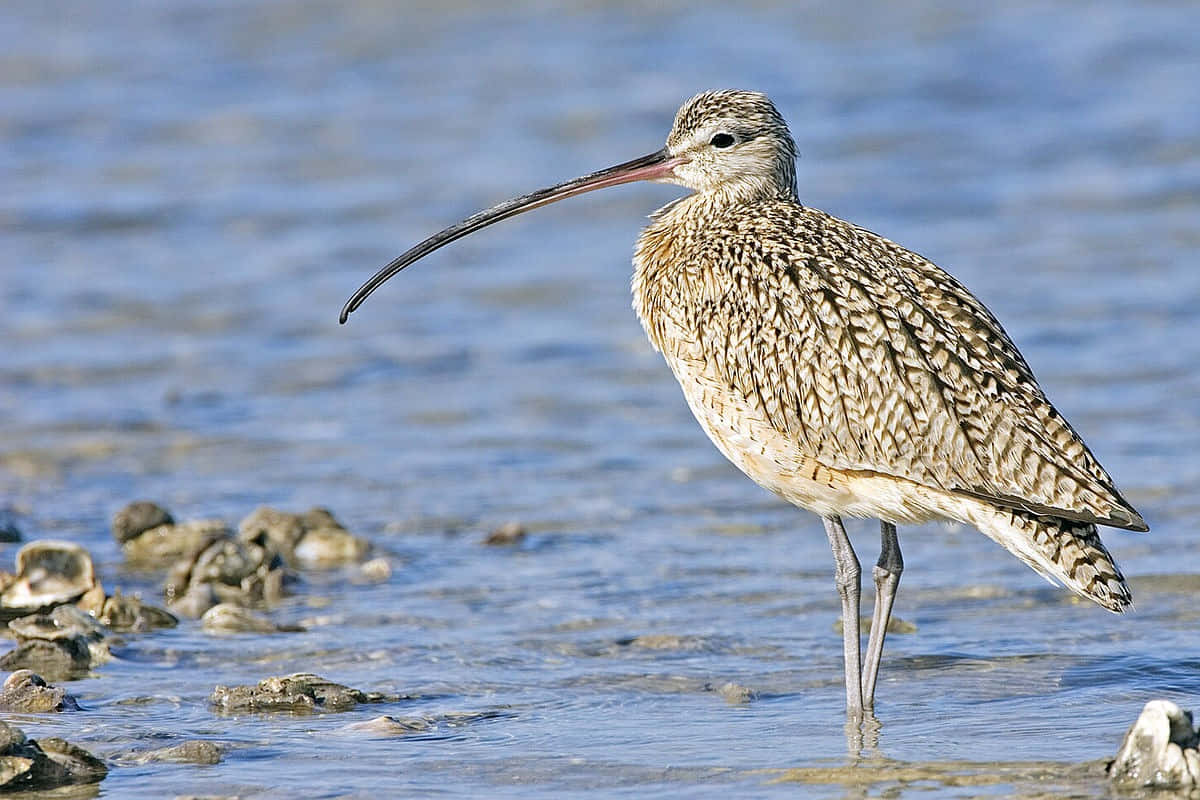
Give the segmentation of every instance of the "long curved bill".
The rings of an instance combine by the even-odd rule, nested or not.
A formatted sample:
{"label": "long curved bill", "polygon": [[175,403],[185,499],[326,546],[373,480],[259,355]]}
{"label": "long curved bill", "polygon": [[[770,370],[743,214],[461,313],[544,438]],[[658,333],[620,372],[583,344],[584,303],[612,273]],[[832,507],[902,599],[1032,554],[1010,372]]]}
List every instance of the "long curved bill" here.
{"label": "long curved bill", "polygon": [[673,156],[664,148],[655,153],[506,201],[476,214],[434,235],[402,254],[382,268],[356,291],[343,307],[339,319],[344,324],[348,318],[377,288],[406,267],[443,246],[492,224],[536,208],[587,192],[631,182],[646,180],[654,181],[669,178],[683,159]]}

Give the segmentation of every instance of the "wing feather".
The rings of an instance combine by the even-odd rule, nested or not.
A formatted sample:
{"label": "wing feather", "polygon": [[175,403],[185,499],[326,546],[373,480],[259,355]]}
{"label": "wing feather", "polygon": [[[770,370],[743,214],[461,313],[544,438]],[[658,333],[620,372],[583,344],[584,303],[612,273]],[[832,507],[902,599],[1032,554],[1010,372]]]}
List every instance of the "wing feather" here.
{"label": "wing feather", "polygon": [[1023,357],[995,317],[959,282],[926,259],[875,234],[815,210],[781,202],[764,214],[758,209],[704,238],[721,244],[701,248],[697,270],[704,288],[683,321],[694,329],[715,372],[817,460],[834,469],[875,471],[1028,512],[1143,531],[1146,523],[1118,493],[1111,478],[1062,415],[1048,401]]}

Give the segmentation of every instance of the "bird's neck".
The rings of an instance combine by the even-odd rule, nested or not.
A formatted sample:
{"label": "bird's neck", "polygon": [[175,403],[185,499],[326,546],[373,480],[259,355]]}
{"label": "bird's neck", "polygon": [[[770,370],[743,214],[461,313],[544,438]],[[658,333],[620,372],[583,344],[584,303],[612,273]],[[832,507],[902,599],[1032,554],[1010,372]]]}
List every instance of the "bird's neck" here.
{"label": "bird's neck", "polygon": [[710,232],[720,227],[722,219],[739,205],[714,192],[699,192],[679,199],[656,211],[651,217],[652,222],[642,233],[636,245],[632,284],[634,308],[655,349],[666,354],[672,338],[669,330],[685,322],[674,318],[691,306],[686,297],[700,267],[694,256],[702,251]]}
{"label": "bird's neck", "polygon": [[742,176],[737,180],[728,180],[709,187],[705,187],[690,198],[714,210],[764,201],[773,201],[784,200],[797,201],[797,196],[794,178],[783,174],[763,174],[759,175]]}

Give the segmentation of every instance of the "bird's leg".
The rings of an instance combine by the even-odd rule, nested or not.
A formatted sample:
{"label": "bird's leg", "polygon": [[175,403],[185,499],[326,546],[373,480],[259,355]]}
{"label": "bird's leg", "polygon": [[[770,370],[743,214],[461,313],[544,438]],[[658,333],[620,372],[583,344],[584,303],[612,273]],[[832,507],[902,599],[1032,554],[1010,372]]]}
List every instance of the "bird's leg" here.
{"label": "bird's leg", "polygon": [[860,718],[864,709],[861,678],[859,609],[861,596],[860,565],[839,516],[831,515],[822,518],[831,545],[835,562],[835,581],[842,604],[842,618],[845,681],[848,715]]}
{"label": "bird's leg", "polygon": [[883,646],[900,577],[903,570],[903,562],[895,525],[881,520],[881,551],[879,559],[873,570],[873,578],[876,589],[873,615],[864,667],[862,691],[865,708],[872,709],[876,684]]}

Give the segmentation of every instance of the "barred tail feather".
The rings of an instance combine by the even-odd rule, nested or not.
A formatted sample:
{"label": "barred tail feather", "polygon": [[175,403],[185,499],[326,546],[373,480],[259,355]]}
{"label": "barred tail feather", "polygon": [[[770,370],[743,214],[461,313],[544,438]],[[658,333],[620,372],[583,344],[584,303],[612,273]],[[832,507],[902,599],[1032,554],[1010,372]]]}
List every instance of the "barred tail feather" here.
{"label": "barred tail feather", "polygon": [[1071,521],[1060,518],[991,507],[984,507],[976,510],[968,521],[1019,558],[1052,583],[1059,584],[1115,613],[1121,613],[1132,606],[1132,598],[1129,588],[1118,567],[1100,539],[1095,524]]}

